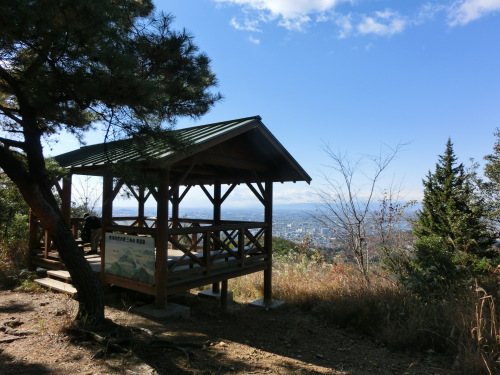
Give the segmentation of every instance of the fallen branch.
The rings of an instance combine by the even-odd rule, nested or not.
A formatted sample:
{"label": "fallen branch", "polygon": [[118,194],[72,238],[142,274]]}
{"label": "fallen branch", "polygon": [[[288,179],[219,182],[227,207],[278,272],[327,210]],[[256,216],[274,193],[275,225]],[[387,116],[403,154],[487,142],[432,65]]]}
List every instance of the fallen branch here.
{"label": "fallen branch", "polygon": [[24,339],[28,337],[24,336],[20,336],[22,337],[17,337],[5,339],[0,340],[0,344],[3,343],[10,343],[14,341]]}
{"label": "fallen branch", "polygon": [[7,334],[15,336],[25,336],[32,335],[37,333],[37,331],[27,330],[20,330],[14,329],[7,327],[3,326],[5,327],[0,327],[0,331],[2,331]]}
{"label": "fallen branch", "polygon": [[90,337],[97,342],[106,346],[106,349],[100,351],[93,356],[93,358],[99,358],[104,355],[108,353],[109,349],[112,349],[112,351],[120,353],[129,353],[129,350],[126,349],[117,344],[124,342],[128,343],[129,340],[119,340],[113,341],[106,338],[94,332],[86,330],[81,329],[77,329],[77,331],[86,335]]}

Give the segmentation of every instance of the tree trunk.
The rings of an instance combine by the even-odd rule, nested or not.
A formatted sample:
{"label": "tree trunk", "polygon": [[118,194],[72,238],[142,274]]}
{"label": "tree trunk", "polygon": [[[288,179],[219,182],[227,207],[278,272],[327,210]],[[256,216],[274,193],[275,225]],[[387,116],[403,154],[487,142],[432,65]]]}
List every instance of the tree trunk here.
{"label": "tree trunk", "polygon": [[83,253],[79,248],[73,236],[70,228],[64,219],[60,211],[59,207],[51,205],[49,201],[43,199],[43,194],[39,194],[34,187],[28,187],[28,190],[32,190],[34,199],[29,199],[28,203],[36,216],[40,221],[42,225],[48,232],[56,247],[62,261],[71,275],[72,281],[78,293],[79,309],[77,316],[77,321],[88,324],[96,324],[101,323],[104,319],[104,307],[102,295],[102,289],[98,277],[92,270]]}
{"label": "tree trunk", "polygon": [[102,295],[102,290],[99,279],[90,266],[84,257],[83,251],[79,248],[68,226],[59,214],[52,229],[48,231],[55,244],[61,258],[71,276],[72,282],[78,291],[79,310],[76,318],[78,322],[93,324],[101,324],[104,320],[104,307]]}
{"label": "tree trunk", "polygon": [[34,214],[39,219],[41,224],[47,231],[56,246],[60,256],[71,276],[78,293],[79,309],[77,317],[77,321],[93,324],[101,323],[104,319],[104,306],[101,287],[98,278],[93,272],[83,253],[78,247],[69,226],[65,221],[57,202],[52,192],[44,161],[40,140],[35,136],[30,137],[26,134],[26,143],[32,142],[26,147],[31,151],[27,154],[28,168],[15,153],[4,147],[0,147],[0,166],[9,177],[16,185]]}

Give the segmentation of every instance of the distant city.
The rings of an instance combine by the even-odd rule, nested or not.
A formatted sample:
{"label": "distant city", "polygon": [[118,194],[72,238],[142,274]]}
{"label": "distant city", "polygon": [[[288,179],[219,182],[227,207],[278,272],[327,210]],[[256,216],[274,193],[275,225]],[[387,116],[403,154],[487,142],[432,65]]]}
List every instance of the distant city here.
{"label": "distant city", "polygon": [[[301,242],[308,235],[310,236],[311,244],[316,246],[327,247],[331,246],[335,241],[334,234],[317,220],[313,217],[316,211],[314,204],[297,204],[295,205],[283,205],[273,208],[273,236],[279,237],[296,242]],[[223,220],[248,221],[254,221],[259,222],[263,221],[264,214],[263,209],[255,208],[230,208],[222,210],[221,215]],[[180,210],[179,218],[202,219],[212,219],[212,210],[208,208],[185,208]],[[114,216],[129,216],[137,214],[132,208],[124,208],[114,207]],[[153,208],[146,208],[145,211],[146,216],[155,216],[157,211]]]}

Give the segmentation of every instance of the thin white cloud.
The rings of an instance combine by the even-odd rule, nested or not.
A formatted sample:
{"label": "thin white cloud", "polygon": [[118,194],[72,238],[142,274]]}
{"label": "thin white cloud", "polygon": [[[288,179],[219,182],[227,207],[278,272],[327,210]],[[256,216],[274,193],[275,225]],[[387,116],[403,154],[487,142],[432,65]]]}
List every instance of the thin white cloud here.
{"label": "thin white cloud", "polygon": [[262,32],[262,30],[258,27],[259,23],[259,21],[258,20],[254,20],[244,19],[243,22],[239,22],[236,18],[233,17],[230,22],[230,25],[234,27],[236,30],[240,30],[258,32]]}
{"label": "thin white cloud", "polygon": [[490,14],[495,13],[500,11],[500,0],[459,0],[454,3],[449,12],[449,22],[450,26],[464,25]]}
{"label": "thin white cloud", "polygon": [[249,7],[247,8],[263,11],[267,11],[277,16],[280,16],[286,19],[300,18],[301,16],[313,13],[320,13],[334,8],[339,2],[351,1],[349,0],[215,0],[220,3],[226,3],[239,5]]}
{"label": "thin white cloud", "polygon": [[340,3],[353,1],[351,0],[215,0],[215,2],[241,6],[248,10],[260,13],[259,18],[267,21],[279,19],[278,24],[283,27],[289,30],[300,31],[304,30],[305,26],[311,22],[313,15],[316,22],[321,22],[328,18],[325,13],[330,12]]}
{"label": "thin white cloud", "polygon": [[260,40],[253,37],[254,36],[249,36],[248,40],[252,43],[258,45],[260,44]]}
{"label": "thin white cloud", "polygon": [[284,18],[277,23],[288,30],[297,31],[304,31],[304,27],[311,21],[310,17],[306,15],[305,15],[293,18]]}
{"label": "thin white cloud", "polygon": [[357,29],[360,34],[373,34],[387,36],[402,33],[407,25],[406,20],[396,12],[387,10],[385,11],[381,11],[375,12],[373,16],[364,16],[362,21],[358,24]]}
{"label": "thin white cloud", "polygon": [[294,187],[292,188],[276,189],[274,193],[273,200],[275,204],[300,203],[312,203],[318,201],[318,197],[316,192],[311,188],[296,188]]}
{"label": "thin white cloud", "polygon": [[340,15],[335,17],[334,22],[339,29],[338,36],[341,39],[345,38],[351,34],[353,30],[352,17],[350,14],[348,15]]}
{"label": "thin white cloud", "polygon": [[433,3],[428,3],[421,6],[418,10],[416,17],[414,17],[413,22],[414,25],[419,25],[434,19],[438,14],[445,12],[449,10],[449,6]]}
{"label": "thin white cloud", "polygon": [[[309,29],[315,24],[328,21],[332,26],[332,33],[336,33],[339,39],[355,36],[374,35],[388,37],[402,33],[410,27],[416,27],[437,19],[438,16],[447,17],[448,25],[452,26],[465,25],[480,18],[500,11],[500,0],[431,0],[413,7],[412,13],[403,14],[395,10],[376,11],[368,14],[361,11],[356,12],[354,8],[361,8],[364,3],[358,0],[212,0],[220,4],[239,6],[243,14],[241,18],[233,18],[230,22],[231,26],[238,30],[262,33],[261,25],[274,23],[291,31],[305,31]],[[350,4],[352,9],[338,6]],[[397,0],[393,2],[397,6]]]}

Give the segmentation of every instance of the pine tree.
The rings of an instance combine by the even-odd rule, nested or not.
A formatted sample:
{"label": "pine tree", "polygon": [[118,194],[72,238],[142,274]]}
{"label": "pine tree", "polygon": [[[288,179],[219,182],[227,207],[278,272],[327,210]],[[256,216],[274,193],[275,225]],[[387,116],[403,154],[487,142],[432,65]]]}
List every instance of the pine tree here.
{"label": "pine tree", "polygon": [[81,252],[61,211],[52,189],[53,184],[46,166],[43,141],[66,131],[81,140],[87,130],[101,128],[106,132],[105,140],[114,133],[120,136],[148,135],[159,136],[168,134],[177,119],[184,116],[195,118],[202,116],[222,97],[213,90],[218,81],[211,70],[209,57],[199,51],[189,33],[175,31],[172,27],[173,18],[169,15],[155,13],[152,0],[32,0],[28,1],[3,1],[0,14],[0,168],[15,184],[32,211],[53,241],[78,291],[79,309],[76,320],[87,323],[104,323],[104,304],[100,282]]}
{"label": "pine tree", "polygon": [[481,187],[487,207],[487,218],[497,225],[500,223],[500,129],[496,129],[494,135],[498,138],[494,146],[493,153],[486,156],[484,158],[487,162],[484,169],[484,174],[488,180],[486,182],[482,182]]}
{"label": "pine tree", "polygon": [[414,233],[417,238],[415,245],[415,258],[410,262],[407,273],[402,280],[407,287],[425,298],[442,298],[448,294],[461,291],[463,283],[475,278],[481,278],[491,266],[491,260],[495,257],[491,247],[493,238],[486,225],[485,216],[485,207],[477,191],[475,174],[466,172],[463,164],[457,164],[452,142],[448,140],[444,155],[440,156],[434,173],[429,172],[424,182],[424,194],[423,205],[414,224]]}
{"label": "pine tree", "polygon": [[457,159],[453,150],[453,144],[449,138],[444,155],[440,156],[434,173],[429,172],[427,179],[423,181],[424,187],[424,196],[422,208],[415,223],[414,234],[420,239],[424,237],[435,236],[442,238],[452,252],[461,252],[478,256],[482,256],[492,243],[492,235],[487,231],[486,223],[483,219],[485,215],[485,207],[476,190],[472,173],[466,173],[463,163],[457,164]]}

